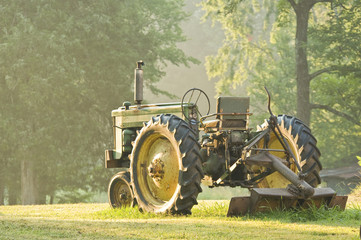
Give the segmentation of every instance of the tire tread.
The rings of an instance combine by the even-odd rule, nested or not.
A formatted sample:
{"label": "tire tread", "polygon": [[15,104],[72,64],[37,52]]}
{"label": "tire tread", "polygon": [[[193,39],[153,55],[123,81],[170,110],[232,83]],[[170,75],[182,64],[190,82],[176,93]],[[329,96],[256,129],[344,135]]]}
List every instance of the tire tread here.
{"label": "tire tread", "polygon": [[319,173],[322,169],[322,165],[319,159],[321,155],[320,150],[316,147],[317,142],[316,138],[312,134],[310,128],[307,126],[300,120],[298,118],[286,115],[278,115],[278,124],[282,124],[282,120],[286,129],[292,128],[291,134],[295,137],[298,136],[297,144],[299,148],[303,147],[303,151],[301,153],[301,163],[303,163],[302,167],[302,171],[306,174],[305,181],[309,183],[311,186],[315,187],[321,183],[321,179]]}

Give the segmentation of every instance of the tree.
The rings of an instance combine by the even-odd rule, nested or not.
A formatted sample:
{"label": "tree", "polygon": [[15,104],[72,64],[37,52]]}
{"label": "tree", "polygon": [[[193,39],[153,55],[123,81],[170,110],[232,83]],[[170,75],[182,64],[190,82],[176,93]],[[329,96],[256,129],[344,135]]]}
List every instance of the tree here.
{"label": "tree", "polygon": [[[168,64],[187,64],[196,60],[186,55],[175,45],[185,39],[179,26],[180,22],[187,18],[187,14],[182,11],[183,1],[137,1],[98,0],[70,1],[16,0],[14,1],[0,1],[0,17],[3,24],[0,36],[0,99],[2,103],[0,107],[0,126],[1,136],[10,136],[6,141],[0,141],[1,158],[0,163],[14,170],[5,173],[5,188],[10,192],[21,187],[21,202],[25,204],[44,203],[47,195],[51,203],[59,190],[70,191],[77,189],[92,191],[106,186],[103,165],[103,153],[106,145],[111,143],[112,126],[109,115],[111,110],[119,106],[122,101],[132,99],[133,71],[137,60],[142,59],[146,62],[147,73],[145,83],[155,93],[161,91],[153,86],[165,73],[161,70]],[[15,192],[15,198],[20,199],[19,195]],[[18,175],[21,171],[21,182]],[[0,191],[4,192],[0,185]]]}
{"label": "tree", "polygon": [[[293,115],[295,108],[297,116],[314,129],[321,135],[321,145],[330,152],[330,145],[337,147],[334,140],[331,144],[329,139],[344,139],[353,134],[359,143],[360,123],[360,99],[357,93],[360,85],[360,45],[358,40],[361,34],[360,27],[360,1],[293,0],[267,1],[251,1],[229,0],[227,1],[204,1],[203,6],[207,11],[207,15],[217,21],[221,22],[226,32],[227,40],[217,55],[208,59],[208,71],[210,77],[220,77],[219,86],[221,92],[233,85],[238,84],[245,80],[249,82],[250,92],[258,96],[261,85],[266,85],[274,91],[273,98],[279,110]],[[356,150],[354,144],[346,141],[344,146],[348,149],[343,153],[354,155]],[[336,156],[328,155],[333,159],[329,162],[335,162]],[[315,112],[311,119],[311,111]],[[294,51],[290,51],[293,45]]]}

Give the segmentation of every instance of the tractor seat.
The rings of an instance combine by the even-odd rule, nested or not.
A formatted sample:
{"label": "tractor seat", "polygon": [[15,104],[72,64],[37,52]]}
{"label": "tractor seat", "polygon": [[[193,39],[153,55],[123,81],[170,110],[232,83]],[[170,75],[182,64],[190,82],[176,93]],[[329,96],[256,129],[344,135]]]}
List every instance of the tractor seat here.
{"label": "tractor seat", "polygon": [[250,97],[219,97],[217,100],[217,114],[216,119],[212,120],[208,120],[203,122],[203,126],[206,131],[233,130],[248,130],[249,115],[252,115],[249,113]]}
{"label": "tractor seat", "polygon": [[208,120],[203,122],[204,129],[205,128],[209,129],[212,128],[218,128],[219,126],[220,121],[219,119],[215,119],[213,120]]}
{"label": "tractor seat", "polygon": [[209,129],[213,128],[217,128],[217,130],[220,126],[220,124],[222,125],[222,129],[237,130],[245,130],[247,123],[247,121],[243,119],[235,119],[227,120],[213,119],[215,120],[211,120],[203,121],[203,127]]}

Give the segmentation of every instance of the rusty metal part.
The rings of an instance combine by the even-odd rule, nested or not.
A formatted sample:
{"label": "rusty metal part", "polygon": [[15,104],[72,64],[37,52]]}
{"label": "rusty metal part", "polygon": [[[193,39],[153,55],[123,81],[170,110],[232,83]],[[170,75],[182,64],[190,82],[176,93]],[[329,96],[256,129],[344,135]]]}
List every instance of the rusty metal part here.
{"label": "rusty metal part", "polygon": [[144,198],[152,204],[161,204],[170,200],[176,192],[178,188],[178,181],[180,165],[179,166],[180,153],[178,149],[178,144],[174,138],[172,138],[172,133],[165,130],[167,126],[158,124],[153,126],[152,134],[147,135],[139,148],[138,153],[139,157],[137,162],[136,173],[139,177],[138,181],[140,182],[139,187],[144,194]]}
{"label": "rusty metal part", "polygon": [[[272,130],[279,141],[282,145],[284,149],[294,161],[295,164],[299,172],[303,175],[301,166],[300,165],[296,160],[296,159],[293,152],[292,152],[290,147],[288,143],[285,139],[277,123],[277,117],[272,113],[270,104],[271,102],[271,97],[269,92],[267,88],[264,86],[268,96],[268,109],[270,114],[270,118],[269,121],[271,130]],[[278,132],[277,134],[276,130],[276,128]],[[280,136],[278,136],[278,134],[279,132]]]}
{"label": "rusty metal part", "polygon": [[257,212],[265,212],[275,210],[284,210],[294,208],[304,208],[314,207],[319,208],[323,206],[332,207],[338,206],[340,210],[344,210],[347,202],[347,196],[336,196],[336,192],[330,188],[316,188],[313,196],[307,199],[301,198],[289,193],[286,189],[280,188],[271,189],[263,188],[256,188],[251,190],[251,195],[246,197],[234,197],[231,199],[228,211],[227,216],[239,216],[249,214],[253,214]]}
{"label": "rusty metal part", "polygon": [[339,207],[340,210],[345,210],[347,201],[348,200],[348,196],[335,196],[332,200],[329,206],[330,207]]}
{"label": "rusty metal part", "polygon": [[163,153],[158,153],[160,154],[156,155],[152,162],[150,164],[148,168],[149,176],[153,178],[155,181],[159,181],[164,178],[164,173],[165,175],[164,168],[164,163],[161,158],[162,158]]}
{"label": "rusty metal part", "polygon": [[290,188],[294,194],[294,195],[298,195],[304,198],[307,198],[313,195],[315,189],[305,181],[299,178],[299,176],[290,169],[286,160],[278,157],[267,152],[261,152],[260,154],[250,156],[250,157],[246,158],[246,164],[253,165],[262,166],[267,168],[271,168],[277,171],[295,186],[295,188]]}
{"label": "rusty metal part", "polygon": [[135,103],[140,105],[143,100],[143,81],[144,83],[143,76],[143,69],[141,68],[144,64],[145,63],[141,60],[137,62],[137,68],[135,69],[134,88],[134,101]]}
{"label": "rusty metal part", "polygon": [[291,170],[285,165],[282,163],[282,159],[279,158],[271,154],[267,153],[265,153],[265,157],[266,155],[272,162],[272,164],[273,168],[281,174],[288,180],[297,187],[301,196],[304,198],[308,198],[312,196],[314,194],[315,190],[315,189],[302,179],[301,179]]}
{"label": "rusty metal part", "polygon": [[135,202],[133,193],[132,189],[130,185],[130,176],[129,172],[125,172],[123,171],[114,175],[110,181],[108,188],[108,197],[110,205],[113,208],[120,208],[125,207],[134,206]]}
{"label": "rusty metal part", "polygon": [[249,213],[251,198],[248,196],[244,196],[246,197],[234,197],[231,199],[227,215],[227,217],[236,216],[241,216],[245,215]]}
{"label": "rusty metal part", "polygon": [[[253,165],[262,166],[267,168],[271,168],[273,165],[273,161],[267,156],[270,155],[266,152],[261,152],[261,153],[253,155],[249,156],[251,157],[246,158],[245,164],[248,165]],[[280,161],[285,165],[288,165],[288,163],[285,159],[277,158]]]}
{"label": "rusty metal part", "polygon": [[215,185],[219,185],[225,178],[229,176],[229,175],[237,166],[237,165],[242,163],[242,162],[246,157],[246,156],[253,146],[262,139],[265,135],[269,133],[269,128],[266,129],[259,134],[253,138],[245,145],[245,149],[242,152],[242,157],[238,159],[237,160],[231,167],[230,165],[229,171],[227,171],[219,178],[214,182]]}
{"label": "rusty metal part", "polygon": [[[271,128],[275,135],[278,139],[280,143],[281,143],[283,147],[290,156],[293,159],[296,166],[299,172],[302,173],[302,169],[300,165],[296,159],[296,158],[293,152],[292,152],[288,143],[285,139],[277,123],[274,124],[275,128],[273,127],[271,127]],[[279,137],[277,133],[275,130],[276,128],[280,135]]]}

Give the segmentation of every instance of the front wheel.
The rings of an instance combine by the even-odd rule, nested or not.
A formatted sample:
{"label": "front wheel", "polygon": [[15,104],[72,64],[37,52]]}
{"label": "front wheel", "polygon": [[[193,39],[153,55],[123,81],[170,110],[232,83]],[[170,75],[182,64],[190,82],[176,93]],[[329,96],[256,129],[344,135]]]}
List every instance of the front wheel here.
{"label": "front wheel", "polygon": [[162,213],[167,212],[175,214],[189,214],[193,205],[197,204],[196,200],[198,193],[202,191],[200,184],[203,177],[203,172],[201,166],[200,146],[197,140],[195,133],[184,120],[174,115],[167,114],[154,117],[142,128],[135,141],[134,147],[131,156],[131,172],[132,184],[135,196],[140,209],[150,212]]}
{"label": "front wheel", "polygon": [[111,179],[109,183],[108,190],[108,195],[109,203],[112,208],[121,208],[125,207],[134,206],[135,204],[133,192],[130,183],[130,173],[128,172],[118,172],[118,173],[114,175]]}

